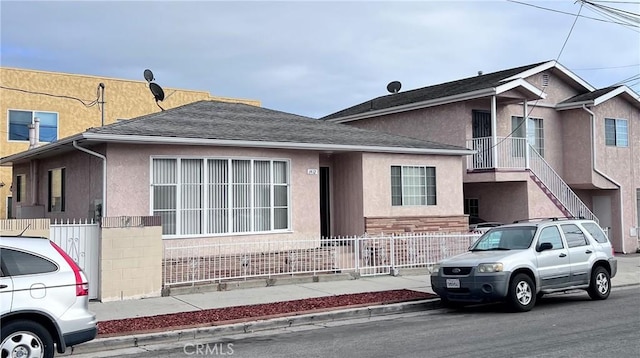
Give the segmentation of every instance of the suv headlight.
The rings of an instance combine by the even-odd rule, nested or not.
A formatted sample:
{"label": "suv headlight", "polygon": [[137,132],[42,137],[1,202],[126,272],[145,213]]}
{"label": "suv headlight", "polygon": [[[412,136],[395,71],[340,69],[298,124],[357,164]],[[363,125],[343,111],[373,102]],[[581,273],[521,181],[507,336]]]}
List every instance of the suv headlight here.
{"label": "suv headlight", "polygon": [[483,263],[485,264],[480,264],[478,267],[478,272],[482,273],[486,273],[499,272],[503,271],[503,264],[501,263]]}
{"label": "suv headlight", "polygon": [[432,266],[431,273],[435,273],[436,274],[438,273],[440,268],[440,264],[438,263],[437,263]]}

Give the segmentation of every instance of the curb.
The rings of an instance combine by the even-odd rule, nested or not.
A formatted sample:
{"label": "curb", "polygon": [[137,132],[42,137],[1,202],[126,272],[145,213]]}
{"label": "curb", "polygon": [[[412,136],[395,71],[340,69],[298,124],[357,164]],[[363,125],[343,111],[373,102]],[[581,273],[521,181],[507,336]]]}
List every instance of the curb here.
{"label": "curb", "polygon": [[114,337],[99,338],[70,348],[70,355],[91,353],[108,350],[139,347],[154,344],[159,344],[188,342],[199,339],[210,338],[216,335],[242,334],[279,329],[358,318],[370,318],[374,316],[380,316],[430,310],[441,308],[439,297],[423,300],[381,305],[342,309],[337,310],[276,318],[215,326],[192,328],[163,332],[148,333]]}

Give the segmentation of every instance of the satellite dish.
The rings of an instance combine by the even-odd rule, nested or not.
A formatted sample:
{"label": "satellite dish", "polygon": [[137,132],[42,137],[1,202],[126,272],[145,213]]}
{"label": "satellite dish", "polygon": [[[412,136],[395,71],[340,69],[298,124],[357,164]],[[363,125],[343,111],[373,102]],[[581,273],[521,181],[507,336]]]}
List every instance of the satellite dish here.
{"label": "satellite dish", "polygon": [[154,77],[152,71],[148,69],[145,69],[143,75],[144,73],[144,77],[147,82],[150,82],[154,80]]}
{"label": "satellite dish", "polygon": [[388,92],[393,93],[393,94],[398,93],[401,88],[401,83],[398,81],[391,81],[387,86],[387,88]]}
{"label": "satellite dish", "polygon": [[158,84],[154,83],[150,83],[149,86],[151,93],[154,95],[156,102],[165,100],[164,99],[164,92],[163,90]]}

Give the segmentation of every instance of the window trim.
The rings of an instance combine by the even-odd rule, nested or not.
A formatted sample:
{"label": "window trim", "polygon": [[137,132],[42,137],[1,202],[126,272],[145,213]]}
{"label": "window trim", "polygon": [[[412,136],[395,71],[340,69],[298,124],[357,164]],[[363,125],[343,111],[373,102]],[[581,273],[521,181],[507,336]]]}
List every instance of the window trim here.
{"label": "window trim", "polygon": [[[610,118],[604,117],[604,136],[605,146],[623,148],[629,147],[629,122],[627,119],[617,118]],[[618,123],[625,123],[625,127],[626,131],[624,140],[625,142],[624,144],[618,143],[623,140],[617,135],[619,134],[618,127]],[[607,136],[607,128],[608,128],[607,124],[609,121],[613,121],[613,142],[610,142]]]}
{"label": "window trim", "polygon": [[[253,157],[245,156],[241,157],[225,156],[189,156],[155,155],[150,157],[149,181],[150,185],[149,196],[149,209],[150,215],[154,215],[154,171],[154,160],[159,159],[176,160],[176,184],[170,184],[176,187],[175,234],[162,234],[162,239],[176,239],[210,237],[222,237],[248,235],[264,235],[293,232],[292,223],[292,194],[291,187],[292,171],[291,160],[287,158],[269,157]],[[274,191],[274,186],[285,186],[287,195],[286,207],[287,211],[287,229],[273,229],[266,231],[250,231],[234,232],[233,228],[232,203],[233,187],[230,178],[226,185],[227,197],[229,214],[228,219],[227,232],[221,233],[206,233],[210,230],[206,215],[210,208],[208,204],[209,187],[212,183],[208,183],[208,161],[221,160],[228,162],[228,175],[231,175],[232,161],[250,161],[250,178],[251,182],[250,193],[251,208],[250,225],[253,230],[255,217],[254,192],[255,188],[254,163],[258,161],[266,161],[270,162],[271,175],[273,176],[273,162],[286,162],[286,184],[275,183],[272,176],[270,185],[271,201],[271,213],[276,209]],[[181,225],[181,202],[182,193],[181,160],[200,160],[202,164],[202,187],[201,196],[203,200],[201,212],[202,234],[180,234]],[[274,218],[272,214],[270,226],[274,227]]]}
{"label": "window trim", "polygon": [[[524,121],[524,116],[512,115],[511,118],[511,129],[513,132],[513,138],[522,138],[526,139],[526,143],[530,145],[544,158],[545,145],[544,128],[544,119],[540,117],[535,117],[527,116],[527,119],[532,122],[527,124],[526,128],[530,132],[525,132],[523,137],[518,137],[518,132],[522,131],[524,132],[524,123],[519,125],[518,131],[515,131],[514,120],[518,121],[516,122]],[[516,151],[516,154],[523,155],[521,154],[525,152]],[[530,125],[531,124],[535,125],[532,129]],[[533,137],[530,137],[530,134],[533,134]]]}
{"label": "window trim", "polygon": [[[436,166],[422,165],[392,164],[389,173],[391,193],[390,199],[391,203],[391,207],[414,207],[437,206],[437,186],[437,170]],[[405,195],[404,193],[405,189],[403,180],[405,168],[424,168],[425,178],[424,183],[424,204],[405,204]],[[401,191],[400,196],[400,204],[394,204],[394,195],[393,168],[396,167],[400,167],[400,187]],[[435,193],[433,196],[433,202],[430,204],[429,186],[430,188],[429,177],[429,169],[433,169],[433,182],[431,185]]]}
{"label": "window trim", "polygon": [[[11,130],[10,111],[32,112],[31,124],[33,124],[36,117],[34,113],[50,113],[56,115],[56,136],[55,140],[51,141],[43,140],[41,134],[42,133],[38,133],[39,142],[46,143],[51,143],[56,142],[59,138],[60,116],[60,112],[41,110],[25,109],[9,108],[6,115],[7,123],[7,142],[18,143],[22,143],[31,141],[27,133],[27,138],[23,140],[11,139]],[[40,132],[42,131],[42,123],[41,121]]]}

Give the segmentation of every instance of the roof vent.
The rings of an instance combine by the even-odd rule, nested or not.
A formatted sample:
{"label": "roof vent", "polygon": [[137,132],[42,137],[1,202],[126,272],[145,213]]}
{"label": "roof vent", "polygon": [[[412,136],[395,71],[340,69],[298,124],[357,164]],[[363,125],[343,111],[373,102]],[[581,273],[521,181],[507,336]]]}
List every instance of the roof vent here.
{"label": "roof vent", "polygon": [[543,87],[547,87],[549,84],[550,77],[549,74],[543,74],[542,77],[542,85]]}
{"label": "roof vent", "polygon": [[478,71],[477,74],[479,76],[483,75],[483,71]]}

